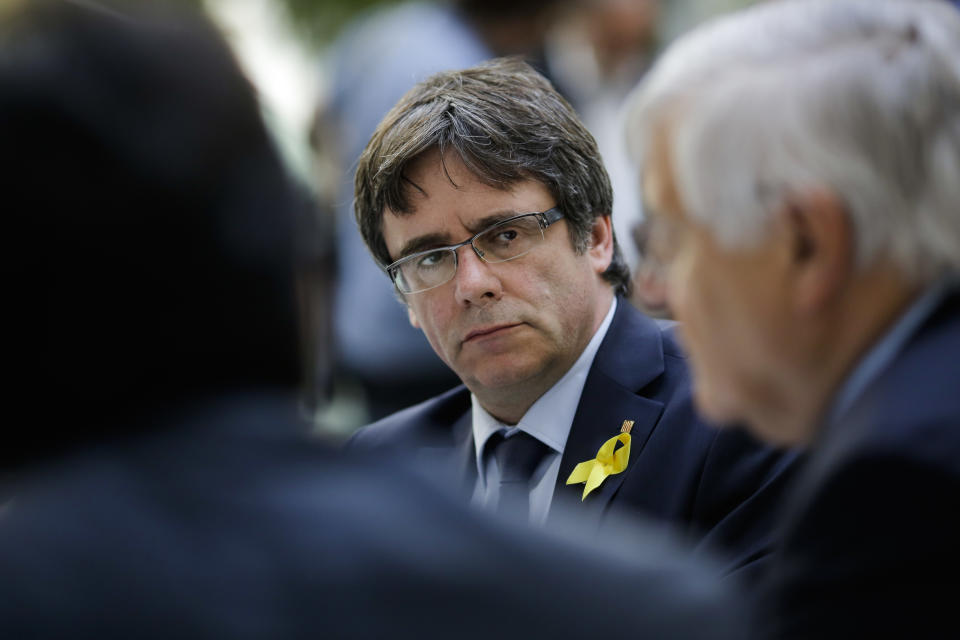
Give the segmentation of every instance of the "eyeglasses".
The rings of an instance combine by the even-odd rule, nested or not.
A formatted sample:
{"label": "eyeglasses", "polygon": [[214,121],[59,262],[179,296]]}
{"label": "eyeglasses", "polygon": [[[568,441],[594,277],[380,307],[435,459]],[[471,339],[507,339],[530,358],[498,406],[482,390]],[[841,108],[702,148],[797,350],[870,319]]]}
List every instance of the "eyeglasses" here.
{"label": "eyeglasses", "polygon": [[518,215],[499,222],[481,231],[468,240],[455,245],[427,250],[406,256],[384,268],[400,292],[407,294],[422,292],[439,286],[451,280],[456,273],[458,265],[457,249],[469,244],[478,257],[488,263],[497,263],[512,260],[528,253],[544,239],[544,230],[565,215],[556,206],[546,211]]}

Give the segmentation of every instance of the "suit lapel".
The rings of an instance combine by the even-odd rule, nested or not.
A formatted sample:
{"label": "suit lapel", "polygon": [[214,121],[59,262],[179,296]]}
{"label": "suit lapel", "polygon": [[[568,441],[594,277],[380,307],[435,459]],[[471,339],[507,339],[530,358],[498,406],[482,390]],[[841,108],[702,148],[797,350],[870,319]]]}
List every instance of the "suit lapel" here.
{"label": "suit lapel", "polygon": [[631,471],[639,465],[644,447],[663,410],[662,403],[645,397],[640,392],[651,382],[661,375],[664,369],[660,329],[655,322],[639,313],[625,300],[621,298],[610,327],[599,349],[589,372],[562,456],[553,502],[570,500],[570,493],[579,501],[583,488],[582,484],[566,485],[566,479],[578,463],[594,458],[603,443],[618,434],[623,420],[633,420],[630,461],[625,472],[610,476],[577,507],[587,519],[598,523],[611,500]]}
{"label": "suit lapel", "polygon": [[445,401],[436,414],[428,418],[428,432],[432,434],[417,450],[418,463],[422,468],[437,469],[468,495],[472,495],[477,479],[474,442],[472,430],[472,416],[469,391],[461,387]]}
{"label": "suit lapel", "polygon": [[454,464],[454,472],[468,495],[472,493],[478,477],[476,462],[475,446],[472,427],[472,411],[468,409],[454,424],[452,431],[454,455],[452,457]]}
{"label": "suit lapel", "polygon": [[440,473],[452,480],[452,484],[458,487],[470,496],[477,481],[477,465],[473,441],[473,422],[470,407],[456,420],[441,441],[432,440],[417,448],[417,465],[422,469],[438,469]]}

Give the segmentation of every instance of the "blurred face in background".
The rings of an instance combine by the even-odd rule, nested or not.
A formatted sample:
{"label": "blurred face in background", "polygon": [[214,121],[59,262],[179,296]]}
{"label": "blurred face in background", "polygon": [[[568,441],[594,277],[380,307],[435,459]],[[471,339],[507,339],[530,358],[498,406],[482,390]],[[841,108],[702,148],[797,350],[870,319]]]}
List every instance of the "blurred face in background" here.
{"label": "blurred face in background", "polygon": [[587,22],[590,39],[599,64],[603,69],[614,71],[634,57],[648,52],[654,44],[659,13],[659,2],[655,0],[591,0],[583,11],[588,15]]}
{"label": "blurred face in background", "polygon": [[699,409],[710,419],[719,423],[745,422],[769,440],[781,440],[783,436],[768,432],[769,425],[781,422],[780,412],[787,410],[790,385],[787,372],[791,339],[788,288],[781,286],[790,259],[776,236],[754,248],[728,249],[718,244],[709,228],[687,216],[676,186],[665,144],[659,144],[646,164],[643,179],[643,193],[649,218],[649,249],[662,268],[669,311],[680,322],[678,332],[689,355],[694,379],[694,396]]}

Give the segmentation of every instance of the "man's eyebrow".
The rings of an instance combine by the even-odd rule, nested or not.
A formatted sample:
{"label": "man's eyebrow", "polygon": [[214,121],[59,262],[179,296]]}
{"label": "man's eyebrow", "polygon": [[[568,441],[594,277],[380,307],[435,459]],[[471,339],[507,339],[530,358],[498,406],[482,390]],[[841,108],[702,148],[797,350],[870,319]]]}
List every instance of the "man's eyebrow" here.
{"label": "man's eyebrow", "polygon": [[[448,233],[430,233],[412,239],[403,245],[396,260],[403,258],[409,255],[430,249],[447,247],[456,243]],[[484,217],[474,221],[467,225],[467,230],[472,234],[478,233],[493,225],[513,217],[527,213],[533,213],[537,211],[527,211],[505,210]]]}
{"label": "man's eyebrow", "polygon": [[432,233],[413,238],[403,245],[396,259],[398,260],[412,254],[433,248],[441,248],[452,244],[449,234],[445,233]]}
{"label": "man's eyebrow", "polygon": [[528,211],[508,210],[497,212],[472,222],[467,227],[470,232],[474,234],[478,233],[493,225],[513,217],[530,213],[541,213],[538,211],[532,210]]}

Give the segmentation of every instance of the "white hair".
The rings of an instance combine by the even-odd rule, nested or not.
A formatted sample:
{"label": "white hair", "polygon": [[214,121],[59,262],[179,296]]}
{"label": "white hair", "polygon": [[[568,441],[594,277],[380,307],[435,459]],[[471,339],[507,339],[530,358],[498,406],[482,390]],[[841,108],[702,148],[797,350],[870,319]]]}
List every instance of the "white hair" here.
{"label": "white hair", "polygon": [[671,160],[672,175],[686,215],[710,227],[718,241],[730,248],[762,241],[768,216],[794,194],[813,188],[825,188],[840,197],[853,221],[858,266],[883,258],[891,260],[907,275],[920,283],[960,269],[960,13],[946,3],[932,0],[784,0],[766,3],[707,24],[678,40],[665,54],[631,98],[627,108],[627,136],[632,158],[641,166],[648,157],[658,131]]}

